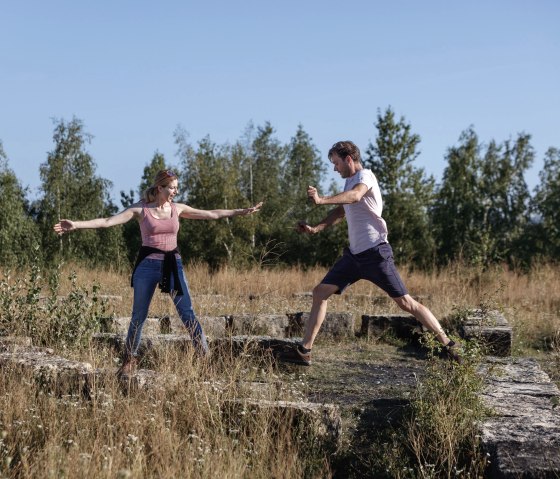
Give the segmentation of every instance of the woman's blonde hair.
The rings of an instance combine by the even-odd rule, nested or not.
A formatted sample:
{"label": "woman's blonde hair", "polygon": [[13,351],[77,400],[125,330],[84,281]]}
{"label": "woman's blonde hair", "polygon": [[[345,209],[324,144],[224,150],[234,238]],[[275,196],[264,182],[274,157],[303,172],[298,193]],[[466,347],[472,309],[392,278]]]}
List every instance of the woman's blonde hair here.
{"label": "woman's blonde hair", "polygon": [[153,184],[145,190],[143,194],[143,198],[144,202],[149,203],[155,201],[158,191],[158,186],[166,186],[174,180],[178,178],[176,174],[171,170],[160,170],[156,175]]}

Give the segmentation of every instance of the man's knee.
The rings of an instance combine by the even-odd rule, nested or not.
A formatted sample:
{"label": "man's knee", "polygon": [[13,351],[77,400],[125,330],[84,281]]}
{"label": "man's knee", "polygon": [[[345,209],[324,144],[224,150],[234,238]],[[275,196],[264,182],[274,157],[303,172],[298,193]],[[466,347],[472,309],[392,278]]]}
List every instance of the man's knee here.
{"label": "man's knee", "polygon": [[327,300],[330,296],[338,291],[338,286],[322,283],[321,283],[314,287],[312,294],[314,300],[323,300],[321,301]]}
{"label": "man's knee", "polygon": [[407,312],[412,313],[417,310],[418,304],[409,294],[403,296],[395,298],[392,298],[399,307],[403,310]]}

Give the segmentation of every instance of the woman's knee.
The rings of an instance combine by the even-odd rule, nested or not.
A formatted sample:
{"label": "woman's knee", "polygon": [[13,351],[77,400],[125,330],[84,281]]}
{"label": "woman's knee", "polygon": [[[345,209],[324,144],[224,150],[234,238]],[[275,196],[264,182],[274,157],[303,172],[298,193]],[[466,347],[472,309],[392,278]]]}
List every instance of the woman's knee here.
{"label": "woman's knee", "polygon": [[177,311],[180,316],[186,316],[193,315],[194,317],[194,312],[191,298],[187,290],[183,295],[172,297],[175,307]]}

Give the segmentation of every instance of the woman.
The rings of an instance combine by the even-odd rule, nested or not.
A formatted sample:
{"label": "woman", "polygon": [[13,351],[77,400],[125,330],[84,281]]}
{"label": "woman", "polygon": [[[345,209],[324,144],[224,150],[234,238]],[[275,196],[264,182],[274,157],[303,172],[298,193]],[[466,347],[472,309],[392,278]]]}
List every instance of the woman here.
{"label": "woman", "polygon": [[142,245],[133,271],[131,283],[134,289],[134,298],[132,316],[126,340],[124,359],[119,374],[130,374],[136,369],[137,361],[136,356],[140,341],[141,333],[155,289],[158,284],[161,290],[170,294],[176,307],[180,317],[190,334],[197,352],[203,356],[209,352],[206,338],[192,308],[191,299],[180,256],[177,247],[177,236],[179,229],[179,218],[194,219],[216,219],[228,217],[253,214],[261,208],[262,202],[250,208],[229,210],[201,210],[172,201],[178,192],[178,177],[173,171],[167,170],[157,172],[153,185],[145,191],[143,199],[125,210],[111,217],[82,221],[61,220],[53,228],[60,235],[79,229],[106,228],[123,224],[134,218],[139,222],[142,239]]}

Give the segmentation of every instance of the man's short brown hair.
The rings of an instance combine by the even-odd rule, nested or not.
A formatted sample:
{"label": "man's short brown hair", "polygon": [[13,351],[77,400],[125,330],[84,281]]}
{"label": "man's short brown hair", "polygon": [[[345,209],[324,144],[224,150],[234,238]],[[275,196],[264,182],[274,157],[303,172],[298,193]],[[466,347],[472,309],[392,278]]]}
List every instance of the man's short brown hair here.
{"label": "man's short brown hair", "polygon": [[343,159],[347,156],[350,156],[354,162],[361,163],[361,156],[359,148],[351,141],[339,141],[332,146],[328,153],[328,158],[330,159],[334,153],[341,158]]}

